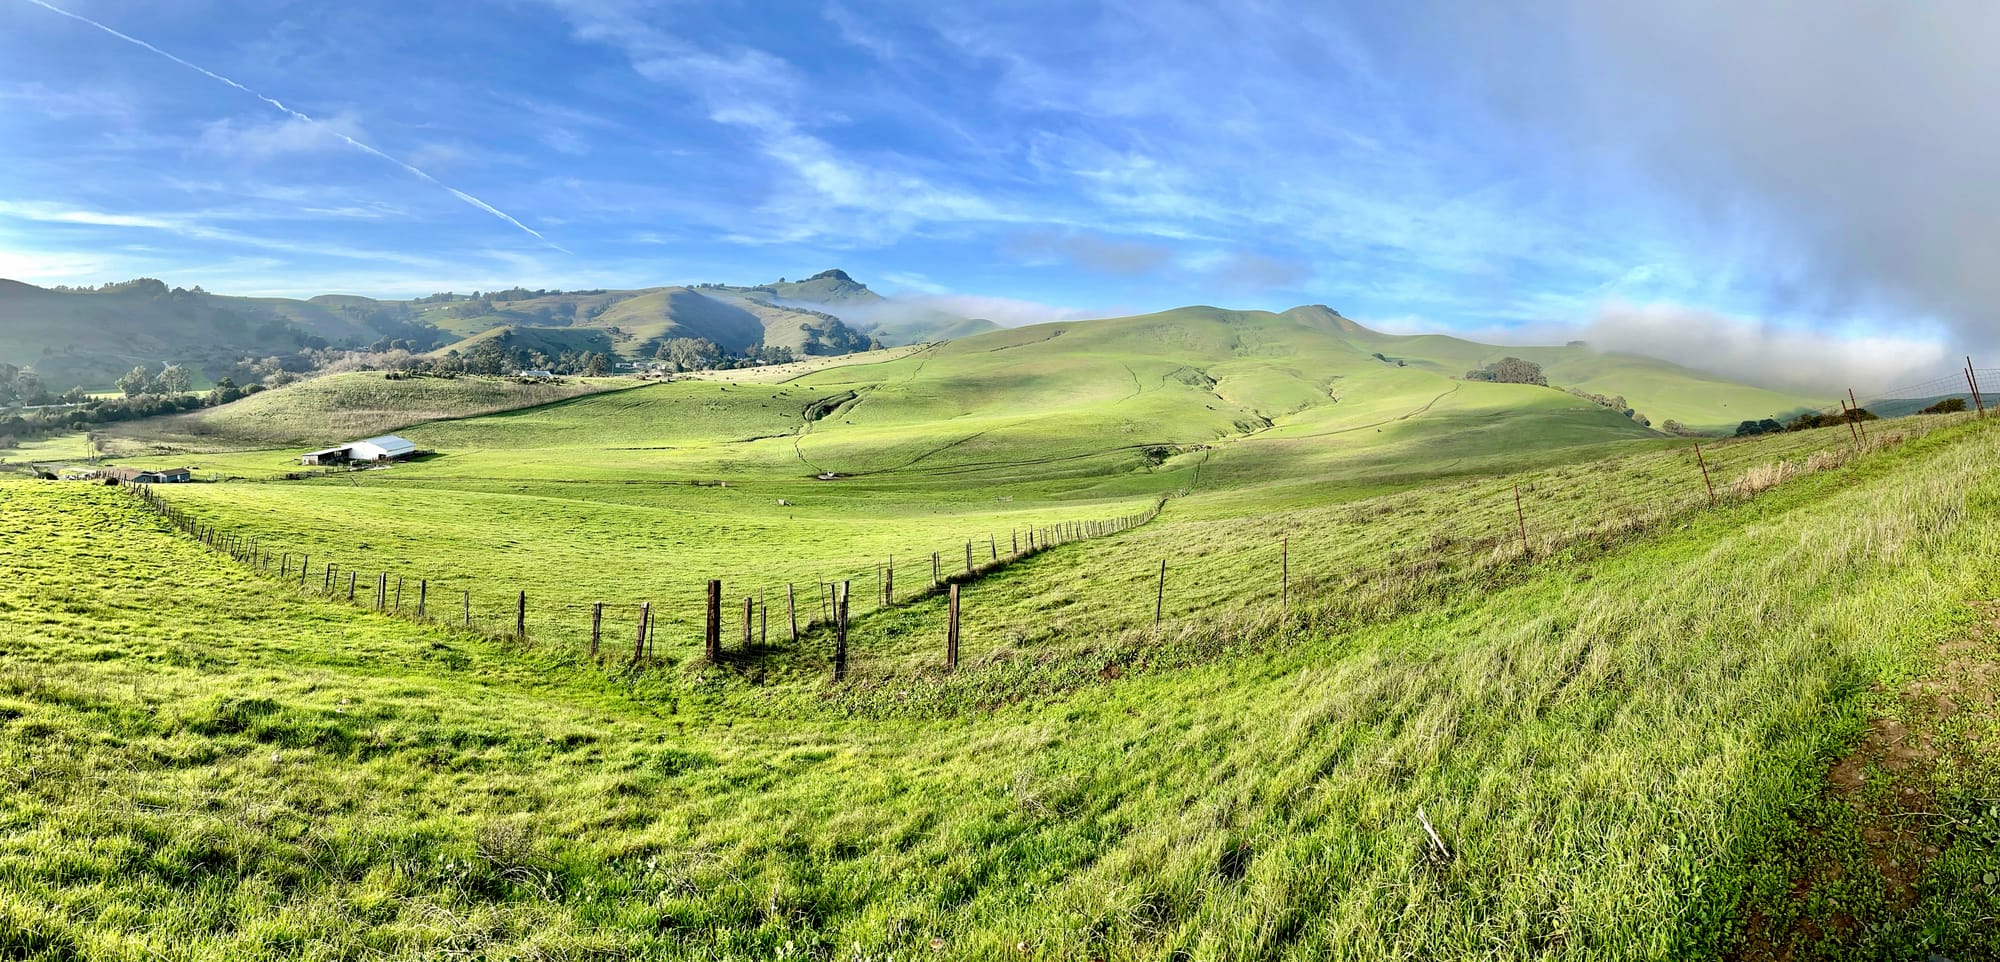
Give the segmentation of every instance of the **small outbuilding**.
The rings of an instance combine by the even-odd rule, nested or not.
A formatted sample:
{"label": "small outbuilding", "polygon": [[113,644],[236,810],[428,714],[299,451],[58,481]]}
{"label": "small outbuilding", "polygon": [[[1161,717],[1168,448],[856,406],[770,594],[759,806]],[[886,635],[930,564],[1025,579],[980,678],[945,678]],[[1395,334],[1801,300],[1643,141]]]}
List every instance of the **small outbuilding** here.
{"label": "small outbuilding", "polygon": [[187,483],[191,481],[192,469],[187,467],[167,469],[145,469],[112,467],[104,469],[103,476],[109,479],[138,484],[173,483]]}
{"label": "small outbuilding", "polygon": [[397,436],[390,435],[371,438],[304,454],[300,459],[303,465],[330,465],[356,462],[365,463],[384,462],[404,459],[416,455],[417,449],[414,443]]}

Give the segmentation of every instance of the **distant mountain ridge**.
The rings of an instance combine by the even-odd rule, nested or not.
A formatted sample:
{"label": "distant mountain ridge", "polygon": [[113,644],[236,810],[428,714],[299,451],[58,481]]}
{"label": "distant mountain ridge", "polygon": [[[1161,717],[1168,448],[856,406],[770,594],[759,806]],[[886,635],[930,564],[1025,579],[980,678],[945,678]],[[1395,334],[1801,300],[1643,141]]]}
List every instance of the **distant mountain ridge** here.
{"label": "distant mountain ridge", "polygon": [[[830,269],[802,279],[743,286],[704,284],[625,290],[519,290],[432,295],[401,302],[333,293],[304,300],[223,296],[144,279],[92,289],[47,289],[0,279],[0,363],[33,367],[52,388],[105,386],[136,364],[181,363],[213,375],[249,356],[285,355],[316,347],[401,347],[435,356],[501,347],[512,356],[602,354],[620,360],[650,359],[665,352],[674,339],[703,339],[738,357],[783,347],[796,356],[844,354],[891,345],[952,340],[972,346],[1033,331],[1155,331],[1158,336],[1185,337],[1185,329],[1160,318],[1205,318],[1206,331],[1236,331],[1235,354],[1274,350],[1267,338],[1295,353],[1338,348],[1337,357],[1360,356],[1370,364],[1456,379],[1509,355],[1540,365],[1551,384],[1625,405],[1660,422],[1675,417],[1690,427],[1723,428],[1745,418],[1777,417],[1803,407],[1797,396],[1754,388],[1656,359],[1598,352],[1587,347],[1498,347],[1444,335],[1393,335],[1374,331],[1320,304],[1273,314],[1196,306],[1149,316],[1008,328],[880,295],[842,270]],[[1059,354],[1083,344],[1073,335],[1049,346]]]}
{"label": "distant mountain ridge", "polygon": [[217,377],[245,358],[295,355],[315,348],[403,347],[417,353],[468,349],[490,340],[548,354],[593,351],[631,360],[650,359],[672,338],[702,338],[733,354],[748,355],[765,348],[784,348],[799,356],[836,354],[978,333],[998,325],[927,309],[896,310],[899,302],[876,293],[841,269],[831,269],[800,280],[745,286],[706,284],[621,290],[472,292],[398,300],[329,293],[304,299],[226,296],[146,278],[94,288],[47,288],[0,278],[0,362],[34,368],[49,385],[103,388],[136,364],[178,363]]}

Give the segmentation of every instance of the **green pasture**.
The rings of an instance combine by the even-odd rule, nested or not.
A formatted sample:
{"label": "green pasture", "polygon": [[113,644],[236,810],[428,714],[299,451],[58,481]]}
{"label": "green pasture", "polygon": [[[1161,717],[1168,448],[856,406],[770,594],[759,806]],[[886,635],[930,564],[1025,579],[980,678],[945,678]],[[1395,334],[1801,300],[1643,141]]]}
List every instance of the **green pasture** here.
{"label": "green pasture", "polygon": [[[820,673],[590,663],[573,652],[377,616],[250,573],[171,532],[126,494],[100,486],[0,481],[0,955],[25,958],[635,957],[640,958],[1709,958],[1738,948],[1752,918],[1788,910],[1785,860],[1771,857],[1871,712],[1973,619],[1964,603],[1990,596],[2000,490],[1981,467],[2000,455],[2000,435],[1985,424],[1933,421],[1929,432],[1835,457],[1839,439],[1799,435],[1715,450],[1725,477],[1777,460],[1819,461],[1781,484],[1593,543],[1536,544],[1530,558],[1496,559],[1479,591],[1434,591],[1367,608],[1307,593],[1288,619],[1252,598],[1232,617],[1178,609],[1170,635],[1127,632],[1045,658],[974,658],[956,674],[830,682]],[[1995,896],[1975,880],[1999,866],[1991,839],[1947,826],[1982,824],[1995,773],[1938,792],[1939,881],[1955,891],[1868,928],[1849,949],[1865,956],[1991,955]],[[1639,505],[1687,496],[1679,451],[1552,469],[1519,480],[1544,510],[1587,524],[1609,476]],[[1394,559],[1403,528],[1505,533],[1497,481],[1446,492],[1450,515],[1410,490],[1327,509]],[[1267,546],[1283,525],[1175,519],[1173,509],[1137,534],[1054,550],[969,591],[990,600],[1047,566],[1090,574],[1090,550],[1139,537]],[[210,485],[189,492],[316,492],[321,486]],[[1302,566],[1320,569],[1332,544],[1298,539]],[[1849,907],[1880,919],[1857,878]]]}

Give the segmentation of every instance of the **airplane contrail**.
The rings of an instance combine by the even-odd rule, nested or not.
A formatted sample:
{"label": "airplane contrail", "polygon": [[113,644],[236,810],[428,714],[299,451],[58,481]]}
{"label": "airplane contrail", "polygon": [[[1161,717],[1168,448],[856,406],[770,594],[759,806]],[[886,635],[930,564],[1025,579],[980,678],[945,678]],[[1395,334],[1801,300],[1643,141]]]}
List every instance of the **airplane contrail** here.
{"label": "airplane contrail", "polygon": [[25,0],[29,3],[85,24],[250,95],[295,118],[311,124],[337,137],[353,147],[397,166],[409,173],[446,191],[465,203],[500,219],[558,250],[568,251],[500,209],[470,194],[452,187],[432,175],[381,150],[347,135],[331,126],[241,83],[202,67],[151,44],[92,19],[61,8],[43,0]]}

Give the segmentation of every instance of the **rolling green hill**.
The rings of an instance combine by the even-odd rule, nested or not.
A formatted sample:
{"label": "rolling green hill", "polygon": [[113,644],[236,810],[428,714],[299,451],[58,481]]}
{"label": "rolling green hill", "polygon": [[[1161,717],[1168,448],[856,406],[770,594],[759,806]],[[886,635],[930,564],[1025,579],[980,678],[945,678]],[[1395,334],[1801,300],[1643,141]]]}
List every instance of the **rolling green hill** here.
{"label": "rolling green hill", "polygon": [[112,455],[166,455],[288,446],[310,448],[388,432],[414,424],[486,414],[549,403],[593,393],[630,387],[631,381],[574,378],[552,383],[529,383],[501,378],[480,377],[388,379],[381,373],[359,372],[321,377],[262,392],[222,406],[170,417],[109,425],[100,432],[102,447]]}
{"label": "rolling green hill", "polygon": [[56,391],[75,385],[101,389],[137,364],[180,363],[196,370],[220,370],[242,357],[290,354],[315,343],[360,346],[386,335],[404,337],[412,332],[399,305],[362,298],[320,298],[312,301],[234,297],[168,287],[160,281],[148,279],[87,291],[50,290],[0,279],[0,361],[34,367]]}
{"label": "rolling green hill", "polygon": [[[0,479],[0,823],[0,956],[32,958],[524,957],[1445,958],[1990,957],[1999,768],[1982,748],[2000,718],[1971,696],[1936,733],[1937,771],[1861,753],[1942,678],[1989,678],[2000,657],[1987,627],[1996,483],[1978,468],[2000,455],[2000,429],[1964,417],[1896,424],[1865,449],[1833,429],[1718,443],[1712,466],[1730,486],[1711,507],[1684,452],[1662,445],[1385,495],[1328,490],[1317,505],[1256,503],[1199,485],[1142,528],[1034,554],[966,587],[968,658],[944,669],[939,598],[925,592],[922,554],[896,608],[862,613],[850,637],[851,675],[833,683],[827,631],[792,641],[777,617],[760,645],[739,641],[738,598],[859,548],[878,559],[896,521],[944,538],[1021,510],[948,478],[919,498],[957,491],[950,523],[891,499],[919,479],[891,472],[786,492],[820,502],[791,522],[747,468],[729,488],[537,476],[543,465],[452,478],[439,461],[334,482],[186,485],[165,494],[209,523],[361,572],[434,573],[426,618],[373,613],[371,600],[208,553],[115,489]],[[804,386],[705,382],[591,397],[427,429],[555,450],[583,469],[641,443],[731,450],[785,421],[751,413]],[[1283,337],[1249,335],[1267,318],[1176,315],[1133,324],[1268,365]],[[720,663],[708,664],[683,620],[733,547]],[[672,630],[649,655],[633,656],[636,600],[650,597]],[[1851,760],[1884,802],[1850,803],[1830,787]],[[1286,398],[1238,368],[1199,389]],[[596,659],[582,646],[596,598],[612,631]],[[520,586],[533,598],[527,639],[504,638]],[[1533,542],[1513,548],[1514,490],[1526,491]],[[459,622],[458,585],[479,587],[471,631]],[[1154,571],[1167,570],[1163,624],[1153,623]],[[869,595],[866,567],[826,567]],[[1281,599],[1279,544],[1295,552]],[[708,420],[661,420],[665,403]]]}

